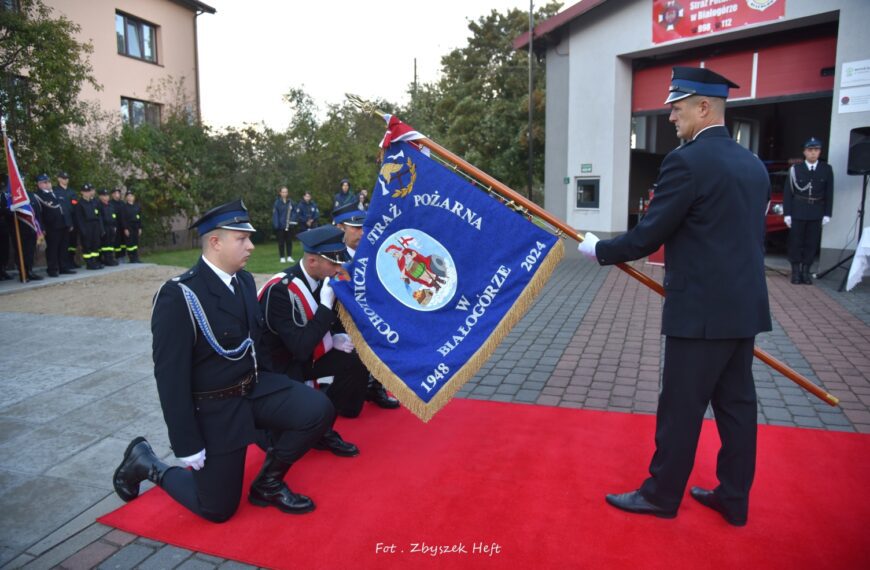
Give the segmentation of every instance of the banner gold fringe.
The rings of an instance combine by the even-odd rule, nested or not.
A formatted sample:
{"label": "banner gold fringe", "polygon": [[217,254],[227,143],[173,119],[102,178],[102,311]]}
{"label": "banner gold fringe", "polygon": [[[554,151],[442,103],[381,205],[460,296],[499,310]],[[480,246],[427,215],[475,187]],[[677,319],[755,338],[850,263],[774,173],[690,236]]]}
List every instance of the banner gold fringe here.
{"label": "banner gold fringe", "polygon": [[348,312],[339,304],[339,316],[356,349],[372,376],[382,383],[408,409],[424,422],[428,422],[462,387],[468,380],[472,378],[492,354],[498,345],[528,310],[547,281],[564,254],[564,244],[560,239],[544,258],[534,277],[521,293],[514,305],[505,315],[488,338],[475,353],[451,378],[428,403],[423,402],[367,345]]}

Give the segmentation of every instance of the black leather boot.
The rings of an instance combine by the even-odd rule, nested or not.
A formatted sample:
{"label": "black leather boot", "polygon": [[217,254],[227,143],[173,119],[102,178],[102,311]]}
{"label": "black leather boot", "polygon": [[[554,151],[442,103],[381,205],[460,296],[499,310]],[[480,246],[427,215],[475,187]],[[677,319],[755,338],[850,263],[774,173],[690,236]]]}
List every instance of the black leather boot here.
{"label": "black leather boot", "polygon": [[356,445],[343,439],[338,432],[333,429],[329,429],[323,435],[313,446],[314,449],[321,450],[327,450],[338,456],[345,457],[353,457],[359,455],[359,450]]}
{"label": "black leather boot", "polygon": [[117,266],[118,262],[114,258],[114,252],[103,252],[101,255],[102,261],[103,266]]}
{"label": "black leather boot", "polygon": [[810,264],[803,264],[801,267],[801,283],[803,284],[812,285],[813,282],[810,273]]}
{"label": "black leather boot", "polygon": [[288,488],[283,479],[291,465],[282,461],[271,452],[266,455],[263,467],[251,485],[248,498],[249,502],[257,506],[274,506],[283,512],[291,514],[301,514],[313,511],[316,507],[311,499],[303,495],[294,493]]}
{"label": "black leather boot", "polygon": [[791,284],[801,284],[801,278],[800,265],[797,263],[791,263],[791,281],[790,279]]}
{"label": "black leather boot", "polygon": [[366,399],[374,403],[378,406],[385,409],[394,409],[399,407],[400,403],[396,398],[389,396],[386,390],[379,381],[372,379],[368,385]]}
{"label": "black leather boot", "polygon": [[126,450],[122,462],[116,470],[113,477],[113,486],[118,495],[127,503],[139,496],[139,486],[142,481],[147,479],[159,486],[164,475],[171,467],[160,460],[144,437],[140,436],[131,441]]}

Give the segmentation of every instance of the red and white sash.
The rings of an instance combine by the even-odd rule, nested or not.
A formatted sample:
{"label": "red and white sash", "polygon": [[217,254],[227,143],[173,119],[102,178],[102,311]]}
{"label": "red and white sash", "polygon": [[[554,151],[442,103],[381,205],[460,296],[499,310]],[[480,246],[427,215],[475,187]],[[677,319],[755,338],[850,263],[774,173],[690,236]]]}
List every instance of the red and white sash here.
{"label": "red and white sash", "polygon": [[[299,300],[306,317],[306,322],[313,318],[319,304],[304,282],[296,276],[287,282],[287,289],[289,294]],[[313,354],[313,361],[317,360],[334,347],[331,333],[327,332],[315,348]],[[258,301],[262,299],[264,292],[273,285],[282,281],[288,277],[286,273],[282,272],[273,276],[262,286],[257,295]],[[292,314],[286,317],[292,319]],[[268,306],[266,310],[268,314]]]}

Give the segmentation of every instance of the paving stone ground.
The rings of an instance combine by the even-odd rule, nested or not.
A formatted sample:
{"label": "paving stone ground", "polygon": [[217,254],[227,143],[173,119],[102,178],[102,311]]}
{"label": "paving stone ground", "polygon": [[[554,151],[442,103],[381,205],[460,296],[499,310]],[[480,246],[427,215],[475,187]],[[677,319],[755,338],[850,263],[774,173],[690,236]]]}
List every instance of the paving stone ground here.
{"label": "paving stone ground", "polygon": [[[148,322],[139,321],[6,312],[0,297],[0,325],[6,350],[0,352],[0,541],[0,566],[11,568],[224,568],[231,569],[252,567],[138,537],[93,522],[122,504],[112,491],[110,477],[128,441],[136,435],[146,435],[160,455],[172,459],[153,380]],[[662,299],[620,271],[580,260],[570,250],[539,298],[459,396],[518,403],[654,414],[663,356],[663,338],[659,335]],[[813,286],[791,286],[781,269],[781,260],[772,259],[768,279],[774,328],[757,338],[757,345],[841,399],[839,408],[826,405],[757,360],[753,367],[759,399],[759,423],[870,434],[870,282],[848,293],[837,292],[843,272],[836,271]],[[660,281],[662,269],[639,262],[636,266]]]}

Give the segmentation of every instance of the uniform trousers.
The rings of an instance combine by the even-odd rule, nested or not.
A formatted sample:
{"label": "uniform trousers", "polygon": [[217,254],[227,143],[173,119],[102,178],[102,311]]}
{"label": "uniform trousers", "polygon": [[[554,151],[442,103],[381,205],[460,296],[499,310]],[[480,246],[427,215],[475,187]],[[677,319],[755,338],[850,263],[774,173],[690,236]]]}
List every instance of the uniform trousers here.
{"label": "uniform trousers", "polygon": [[333,382],[325,392],[332,402],[338,415],[344,417],[355,418],[361,413],[366,397],[369,373],[356,352],[347,353],[333,348],[315,362],[306,376],[310,378],[319,378],[333,375]]}
{"label": "uniform trousers", "polygon": [[45,230],[45,236],[46,248],[45,252],[48,274],[57,274],[61,269],[65,268],[61,260],[65,253],[63,248],[64,244],[64,234],[66,234],[66,228],[53,228]]}
{"label": "uniform trousers", "polygon": [[[301,458],[334,422],[335,412],[325,395],[301,383],[290,382],[288,387],[259,398],[249,400],[257,428],[271,430],[273,450],[275,457],[290,465]],[[167,470],[160,485],[171,497],[194,513],[212,522],[223,522],[229,519],[236,511],[241,498],[246,454],[247,447],[223,453],[213,453],[206,448],[206,458],[204,467],[196,471],[174,467]]]}
{"label": "uniform trousers", "polygon": [[672,511],[679,507],[692,468],[704,416],[708,403],[712,404],[721,444],[717,459],[717,476],[720,484],[715,490],[717,496],[731,515],[744,518],[748,511],[748,495],[754,476],[756,455],[757,409],[755,387],[751,370],[755,338],[714,340],[680,338],[667,336],[666,341],[662,388],[658,403],[655,440],[656,450],[649,466],[650,477],[641,485],[640,492],[652,504]]}
{"label": "uniform trousers", "polygon": [[788,255],[790,263],[804,264],[808,266],[812,264],[816,254],[821,234],[821,229],[822,225],[821,220],[809,220],[793,219],[788,238]]}

